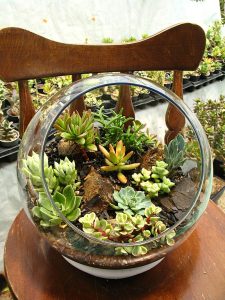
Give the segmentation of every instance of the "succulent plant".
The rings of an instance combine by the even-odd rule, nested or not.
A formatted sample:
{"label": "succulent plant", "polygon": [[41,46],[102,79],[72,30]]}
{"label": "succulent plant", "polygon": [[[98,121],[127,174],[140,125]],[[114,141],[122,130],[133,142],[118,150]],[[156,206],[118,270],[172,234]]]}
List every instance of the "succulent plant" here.
{"label": "succulent plant", "polygon": [[133,121],[132,125],[128,126],[127,130],[124,131],[122,135],[121,139],[126,146],[129,150],[133,150],[138,152],[141,153],[144,151],[144,146],[153,147],[158,146],[158,142],[155,135],[150,134],[148,127],[146,131],[146,132],[141,131],[145,128],[145,124],[142,124],[140,121],[136,120],[134,121]]}
{"label": "succulent plant", "polygon": [[[111,144],[115,147],[118,141],[122,140],[127,150],[132,150],[140,153],[144,151],[145,146],[151,147],[155,147],[158,142],[155,136],[150,134],[147,128],[146,132],[142,131],[144,129],[145,125],[138,121],[131,118],[127,118],[122,115],[122,110],[118,113],[112,110],[112,116],[105,115],[103,112],[103,108],[102,106],[98,113],[95,113],[95,120],[101,124],[100,132],[101,130],[101,144],[104,146]],[[132,124],[127,127],[128,122]]]}
{"label": "succulent plant", "polygon": [[157,183],[159,187],[161,192],[168,193],[170,193],[170,188],[174,186],[176,184],[173,182],[168,178],[164,176],[162,179],[162,182],[158,183]]}
{"label": "succulent plant", "polygon": [[[34,152],[32,152],[32,156],[28,156],[26,160],[24,158],[23,161],[23,166],[22,170],[25,175],[30,179],[36,191],[43,191],[43,189],[41,171],[40,159],[38,154]],[[54,173],[52,166],[48,166],[48,158],[46,154],[44,154],[44,172],[46,181],[48,185],[49,191],[51,192],[57,187],[58,183],[57,179]]]}
{"label": "succulent plant", "polygon": [[115,150],[111,144],[109,146],[109,152],[101,145],[99,145],[99,148],[102,153],[105,157],[105,161],[107,165],[108,166],[103,166],[102,165],[101,170],[107,172],[117,171],[118,172],[117,176],[120,181],[120,182],[125,183],[127,182],[127,178],[125,176],[122,172],[122,171],[131,170],[137,168],[140,164],[141,163],[126,164],[127,162],[133,154],[133,150],[127,154],[126,153],[126,149],[121,139],[117,144]]}
{"label": "succulent plant", "polygon": [[132,187],[128,186],[124,188],[119,189],[121,190],[120,191],[116,191],[113,193],[113,197],[116,202],[117,202],[117,205],[111,204],[112,207],[117,210],[123,210],[125,214],[126,213],[131,215],[131,216],[135,214],[144,215],[145,209],[145,208],[149,207],[152,203],[149,197],[147,197],[143,191],[135,191]]}
{"label": "succulent plant", "polygon": [[147,192],[147,195],[151,198],[158,197],[158,193],[160,190],[159,184],[157,183],[155,183],[151,181],[142,181],[140,184],[141,188],[146,192]]}
{"label": "succulent plant", "polygon": [[112,228],[112,226],[104,219],[99,220],[99,219],[94,212],[90,212],[92,213],[85,214],[83,217],[79,218],[79,222],[83,225],[83,231],[88,234],[92,235],[96,238],[101,239],[103,240],[108,239],[109,233],[111,232]]}
{"label": "succulent plant", "polygon": [[134,181],[132,183],[136,185],[136,186],[140,186],[147,194],[149,198],[157,197],[159,196],[159,192],[164,193],[168,193],[170,192],[170,188],[174,186],[175,184],[170,179],[165,176],[170,172],[166,169],[167,165],[164,161],[156,161],[156,166],[152,166],[152,171],[149,171],[144,168],[142,168],[141,172],[132,174],[132,177]]}
{"label": "succulent plant", "polygon": [[[129,213],[119,212],[116,213],[116,218],[107,220],[103,219],[99,219],[94,212],[85,215],[78,220],[83,226],[83,231],[99,239],[109,240],[119,242],[136,242],[143,241],[151,237],[156,237],[166,229],[166,225],[161,221],[159,215],[161,208],[152,204],[147,208],[145,209],[144,216],[137,214],[132,216]],[[146,254],[148,250],[145,246],[132,246],[124,247],[123,246],[115,248],[115,255],[126,255],[130,254],[134,256],[137,256]],[[171,245],[174,243],[173,237],[175,236],[175,231],[169,232],[169,234],[155,242],[155,245],[162,245],[166,244]]]}
{"label": "succulent plant", "polygon": [[0,124],[0,139],[6,141],[11,141],[15,139],[19,136],[18,133],[19,132],[12,127],[13,122],[9,122],[7,119],[3,119],[1,123]]}
{"label": "succulent plant", "polygon": [[[76,220],[80,216],[81,212],[79,207],[81,202],[81,197],[75,195],[74,191],[71,185],[68,185],[63,189],[63,193],[55,192],[53,199],[55,203],[61,212],[66,218],[72,222]],[[33,207],[32,211],[33,215],[40,219],[40,225],[43,227],[47,227],[59,225],[62,226],[64,221],[59,217],[57,212],[52,205],[46,194],[43,192],[39,193],[38,206]]]}
{"label": "succulent plant", "polygon": [[118,255],[129,255],[138,256],[145,255],[147,253],[148,249],[144,246],[139,246],[139,245],[137,246],[121,247],[116,247],[115,250],[115,254]]}
{"label": "succulent plant", "polygon": [[164,245],[165,244],[167,244],[169,246],[173,246],[175,242],[174,239],[174,238],[176,235],[176,234],[175,230],[173,230],[167,234],[163,237],[160,238],[160,243]]}
{"label": "succulent plant", "polygon": [[167,176],[169,173],[168,169],[167,171],[168,164],[163,161],[156,161],[156,166],[154,166],[152,167],[152,171],[151,178],[153,178],[156,182],[160,182],[159,178],[160,179],[163,179],[163,177]]}
{"label": "succulent plant", "polygon": [[95,139],[96,135],[94,127],[94,119],[92,114],[91,111],[84,111],[82,117],[77,113],[73,113],[70,117],[70,115],[66,113],[60,118],[58,118],[54,125],[54,126],[58,132],[57,134],[59,135],[66,140],[70,140],[73,141],[78,144],[82,148],[86,149],[90,151],[96,151],[97,149],[96,145],[95,144]]}
{"label": "succulent plant", "polygon": [[165,145],[164,150],[165,162],[168,164],[167,169],[171,172],[182,166],[185,160],[185,142],[183,136],[180,134],[179,134],[171,141],[170,141],[168,145]]}
{"label": "succulent plant", "polygon": [[58,180],[59,184],[64,185],[71,185],[75,188],[80,185],[80,182],[74,182],[78,180],[77,172],[74,161],[71,162],[66,156],[65,159],[60,161],[59,163],[55,162],[54,165],[54,173]]}

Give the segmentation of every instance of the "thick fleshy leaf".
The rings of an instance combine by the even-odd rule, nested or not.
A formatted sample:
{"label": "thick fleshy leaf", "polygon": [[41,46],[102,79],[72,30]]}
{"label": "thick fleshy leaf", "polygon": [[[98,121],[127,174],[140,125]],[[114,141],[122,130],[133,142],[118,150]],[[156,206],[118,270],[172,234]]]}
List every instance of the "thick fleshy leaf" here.
{"label": "thick fleshy leaf", "polygon": [[72,222],[76,220],[81,214],[81,212],[80,208],[78,208],[74,210],[68,215],[67,216],[68,220],[70,220]]}
{"label": "thick fleshy leaf", "polygon": [[66,197],[62,194],[57,191],[54,195],[53,198],[54,201],[60,203],[65,207],[66,207]]}
{"label": "thick fleshy leaf", "polygon": [[39,192],[39,197],[38,201],[41,206],[50,211],[53,209],[51,208],[53,208],[51,203],[46,194],[47,193],[42,192],[40,194]]}

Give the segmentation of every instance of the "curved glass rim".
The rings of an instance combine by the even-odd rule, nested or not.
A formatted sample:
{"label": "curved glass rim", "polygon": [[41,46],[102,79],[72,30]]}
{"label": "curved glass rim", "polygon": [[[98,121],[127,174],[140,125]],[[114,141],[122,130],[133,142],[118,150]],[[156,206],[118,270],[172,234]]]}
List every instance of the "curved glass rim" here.
{"label": "curved glass rim", "polygon": [[[46,128],[43,140],[41,146],[40,158],[42,181],[45,191],[52,205],[57,212],[60,218],[71,228],[78,234],[85,238],[95,243],[116,247],[128,247],[145,245],[158,240],[168,234],[182,223],[186,219],[193,209],[200,195],[205,178],[205,159],[203,153],[203,144],[205,143],[209,153],[209,145],[207,139],[200,123],[195,115],[191,111],[188,106],[173,92],[150,80],[133,75],[121,73],[117,74],[113,73],[105,73],[92,76],[72,83],[63,90],[65,91],[85,81],[86,84],[80,92],[75,93],[71,93],[61,98],[61,99],[57,104],[60,108],[55,117],[54,117]],[[199,144],[202,164],[201,165],[201,176],[200,183],[192,204],[188,210],[181,219],[177,221],[174,225],[168,228],[156,237],[149,238],[143,241],[126,243],[115,242],[108,240],[101,240],[87,234],[72,223],[64,216],[56,205],[49,191],[46,179],[44,173],[44,152],[50,132],[56,120],[65,109],[73,102],[88,92],[108,85],[123,85],[136,86],[144,88],[154,92],[165,98],[170,103],[176,107],[186,117],[195,133]],[[92,83],[88,85],[88,81],[95,81],[95,79],[102,79],[106,79],[107,82],[99,84],[100,83]],[[64,104],[62,100],[67,96],[71,96],[75,94],[75,97],[67,100]],[[193,118],[189,117],[186,111],[190,111]],[[193,124],[197,123],[198,127]],[[211,162],[211,154],[209,157]]]}

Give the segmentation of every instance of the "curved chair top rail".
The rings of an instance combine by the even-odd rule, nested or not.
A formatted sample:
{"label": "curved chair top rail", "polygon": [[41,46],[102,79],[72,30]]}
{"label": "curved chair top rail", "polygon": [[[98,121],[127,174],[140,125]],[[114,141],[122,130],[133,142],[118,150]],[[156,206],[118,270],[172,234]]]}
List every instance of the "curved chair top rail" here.
{"label": "curved chair top rail", "polygon": [[184,23],[173,26],[146,39],[139,41],[126,44],[75,45],[62,43],[53,41],[23,29],[10,27],[0,30],[0,79],[6,82],[28,79],[47,77],[79,73],[113,72],[116,71],[124,72],[138,70],[195,70],[201,60],[205,46],[205,35],[203,29],[197,25],[189,23]]}

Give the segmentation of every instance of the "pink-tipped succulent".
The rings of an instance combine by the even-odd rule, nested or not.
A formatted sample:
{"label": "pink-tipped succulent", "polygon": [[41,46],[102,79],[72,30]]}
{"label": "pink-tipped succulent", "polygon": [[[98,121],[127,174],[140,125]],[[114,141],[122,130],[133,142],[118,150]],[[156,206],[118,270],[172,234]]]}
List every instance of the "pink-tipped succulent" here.
{"label": "pink-tipped succulent", "polygon": [[130,170],[137,168],[140,164],[141,163],[126,164],[126,162],[130,159],[133,154],[133,151],[130,151],[127,155],[126,152],[126,148],[123,144],[122,140],[120,140],[117,144],[115,150],[111,144],[109,146],[109,151],[108,151],[101,145],[99,145],[99,148],[102,153],[105,157],[105,161],[107,165],[108,166],[103,166],[102,165],[101,170],[107,172],[117,171],[118,172],[117,176],[120,182],[125,183],[123,184],[127,183],[127,179],[125,175],[121,172],[123,171]]}

